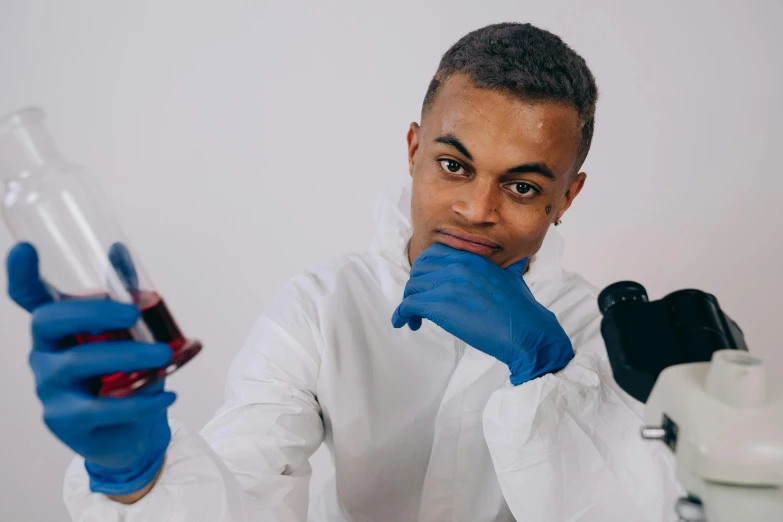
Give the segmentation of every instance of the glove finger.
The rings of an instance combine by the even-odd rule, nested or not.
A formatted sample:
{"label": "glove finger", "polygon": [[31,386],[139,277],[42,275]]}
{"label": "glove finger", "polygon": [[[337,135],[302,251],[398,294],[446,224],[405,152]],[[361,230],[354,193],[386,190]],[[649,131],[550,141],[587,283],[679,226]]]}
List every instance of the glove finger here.
{"label": "glove finger", "polygon": [[110,248],[108,257],[117,274],[128,292],[134,292],[138,290],[138,277],[131,255],[124,243],[116,242]]}
{"label": "glove finger", "polygon": [[146,416],[164,411],[176,401],[176,393],[165,391],[159,393],[150,395],[140,394],[122,398],[105,398],[95,399],[97,414],[93,416],[92,426],[102,426],[136,421]]}
{"label": "glove finger", "polygon": [[38,307],[53,300],[39,274],[39,260],[37,252],[30,243],[19,243],[12,248],[8,255],[6,260],[8,279],[8,294],[15,303],[30,313]]}
{"label": "glove finger", "polygon": [[506,268],[507,271],[512,274],[517,278],[522,279],[524,271],[526,268],[529,261],[529,257],[526,257],[521,260],[513,264]]}
{"label": "glove finger", "polygon": [[394,313],[392,319],[392,323],[396,329],[405,325],[413,318],[418,317],[418,320],[414,322],[414,325],[422,319],[428,319],[436,323],[439,311],[443,306],[448,296],[441,292],[434,290],[429,292],[413,294],[405,298],[397,308]]}
{"label": "glove finger", "polygon": [[437,243],[435,243],[417,258],[414,262],[411,268],[411,277],[418,277],[425,274],[441,270],[456,265],[465,265],[469,266],[473,263],[492,263],[483,257],[473,253],[459,250]]}
{"label": "glove finger", "polygon": [[410,318],[404,318],[399,315],[396,309],[392,318],[392,323],[394,328],[401,328],[407,324],[412,331],[416,331],[421,328],[422,322],[422,317],[414,316]]}
{"label": "glove finger", "polygon": [[394,328],[400,328],[404,326],[404,325],[408,323],[409,317],[402,317],[400,314],[400,308],[399,306],[394,310],[391,321]]}
{"label": "glove finger", "polygon": [[418,312],[423,312],[425,307],[425,299],[422,297],[426,294],[418,293],[404,298],[400,305],[397,308],[394,313],[393,320],[393,324],[398,328],[405,325],[409,320],[415,316],[423,317],[425,316]]}
{"label": "glove finger", "polygon": [[403,297],[404,298],[410,295],[431,290],[436,287],[441,283],[449,278],[449,274],[443,270],[439,270],[441,271],[425,273],[416,276],[412,276],[406,284]]}
{"label": "glove finger", "polygon": [[58,382],[77,382],[90,378],[120,372],[127,372],[164,367],[170,362],[173,352],[168,345],[161,343],[144,343],[132,341],[114,341],[93,343],[77,346],[58,352],[40,352],[39,356],[31,355],[31,364],[40,368],[49,368],[49,378]]}
{"label": "glove finger", "polygon": [[462,251],[438,242],[432,244],[422,252],[416,260],[417,261],[423,261],[436,260],[451,257],[449,256],[457,255]]}
{"label": "glove finger", "polygon": [[412,331],[416,331],[420,329],[422,325],[422,318],[417,316],[413,316],[408,322],[408,326]]}
{"label": "glove finger", "polygon": [[36,309],[33,314],[32,325],[34,341],[34,349],[52,350],[52,341],[57,341],[65,337],[85,333],[95,334],[113,330],[126,329],[134,325],[140,316],[140,310],[135,306],[116,302],[107,299],[103,300],[84,299],[64,301],[47,304]]}
{"label": "glove finger", "polygon": [[449,264],[453,263],[452,257],[458,255],[461,251],[440,243],[433,243],[418,256],[414,261],[411,267],[411,277],[415,277],[435,270]]}

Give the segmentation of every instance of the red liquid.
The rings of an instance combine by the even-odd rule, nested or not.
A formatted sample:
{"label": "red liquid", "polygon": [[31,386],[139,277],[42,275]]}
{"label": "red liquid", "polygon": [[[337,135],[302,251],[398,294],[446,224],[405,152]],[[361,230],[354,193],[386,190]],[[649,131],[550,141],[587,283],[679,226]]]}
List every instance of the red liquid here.
{"label": "red liquid", "polygon": [[[101,377],[99,396],[124,397],[132,394],[162,379],[175,371],[192,359],[203,348],[199,341],[185,339],[161,297],[155,292],[140,291],[133,297],[141,311],[141,320],[147,327],[156,341],[168,344],[172,348],[173,356],[168,366],[164,368],[135,371],[127,373],[119,372]],[[116,330],[95,335],[89,334],[81,334],[73,336],[74,344],[113,340],[133,340],[130,330]]]}

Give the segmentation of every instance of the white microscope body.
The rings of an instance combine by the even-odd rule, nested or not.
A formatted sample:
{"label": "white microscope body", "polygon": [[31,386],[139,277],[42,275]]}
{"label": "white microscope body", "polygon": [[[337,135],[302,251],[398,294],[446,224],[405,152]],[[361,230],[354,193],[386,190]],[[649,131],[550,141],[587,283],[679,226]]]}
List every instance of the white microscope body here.
{"label": "white microscope body", "polygon": [[744,351],[728,349],[714,352],[711,361],[674,365],[662,371],[655,383],[646,405],[644,419],[647,425],[656,427],[642,429],[642,436],[649,439],[658,439],[669,445],[675,455],[678,479],[690,496],[677,502],[676,510],[682,522],[783,522],[783,386],[773,387],[767,380],[767,372],[762,360]]}

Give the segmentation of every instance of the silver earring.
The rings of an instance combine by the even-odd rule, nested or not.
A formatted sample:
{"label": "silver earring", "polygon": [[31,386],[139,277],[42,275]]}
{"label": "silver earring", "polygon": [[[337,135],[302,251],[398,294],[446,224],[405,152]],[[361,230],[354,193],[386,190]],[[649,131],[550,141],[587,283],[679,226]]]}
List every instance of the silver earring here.
{"label": "silver earring", "polygon": [[563,221],[559,219],[555,222],[555,226],[559,226],[562,222]]}

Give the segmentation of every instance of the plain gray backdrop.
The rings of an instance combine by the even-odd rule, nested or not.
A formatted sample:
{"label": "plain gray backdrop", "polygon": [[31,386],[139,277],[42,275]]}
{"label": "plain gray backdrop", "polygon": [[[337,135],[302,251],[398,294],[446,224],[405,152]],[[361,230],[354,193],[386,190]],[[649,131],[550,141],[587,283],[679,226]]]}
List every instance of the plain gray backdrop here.
{"label": "plain gray backdrop", "polygon": [[[610,2],[474,1],[423,2],[101,1],[0,0],[0,114],[34,103],[47,110],[49,126],[65,156],[88,167],[103,186],[112,207],[152,277],[187,334],[204,340],[204,352],[169,382],[179,397],[172,414],[198,429],[220,404],[226,369],[257,316],[291,275],[335,256],[365,248],[373,232],[371,207],[391,179],[407,175],[405,135],[410,122],[418,119],[423,94],[443,52],[466,32],[497,21],[526,21],[555,32],[587,59],[601,90],[594,143],[585,167],[589,181],[560,226],[566,240],[566,266],[600,286],[628,277],[644,283],[653,299],[687,286],[714,292],[727,312],[743,327],[752,351],[765,357],[776,372],[783,364],[780,338],[783,174],[778,160],[783,134],[783,2]],[[45,429],[28,365],[29,317],[3,296],[0,300],[0,463],[0,520],[67,520],[61,500],[62,474],[72,454]],[[0,251],[4,255],[13,241],[0,225]]]}

